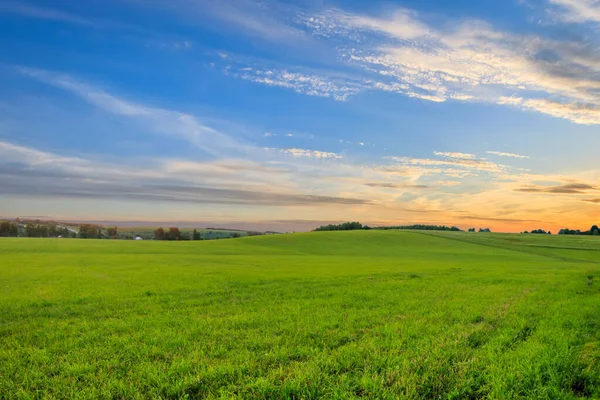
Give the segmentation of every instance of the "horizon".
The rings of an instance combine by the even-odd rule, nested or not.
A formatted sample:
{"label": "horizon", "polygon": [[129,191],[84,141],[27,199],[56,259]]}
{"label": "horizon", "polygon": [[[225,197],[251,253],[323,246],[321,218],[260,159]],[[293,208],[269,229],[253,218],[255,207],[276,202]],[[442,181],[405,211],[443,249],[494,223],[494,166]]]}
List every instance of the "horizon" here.
{"label": "horizon", "polygon": [[[6,217],[0,216],[0,220],[12,220],[52,222],[76,225],[83,225],[88,224],[106,227],[114,226],[118,228],[141,228],[176,227],[184,229],[216,229],[265,232],[292,233],[310,232],[320,227],[340,224],[352,221],[341,221],[288,220],[270,221],[239,221],[231,222],[180,220],[154,220],[80,220],[56,219],[49,216],[28,216]],[[415,222],[410,224],[402,223],[384,225],[375,223],[364,223],[360,221],[356,221],[372,228],[384,228],[392,226],[433,225],[437,226],[456,227],[463,231],[467,231],[472,228],[477,230],[481,229],[490,229],[488,225],[456,225],[443,223],[433,224]],[[556,235],[562,229],[568,229],[585,231],[589,227],[564,227],[553,230],[547,229],[542,226],[532,228],[521,231],[492,231],[492,233],[522,233],[526,231],[542,229]]]}
{"label": "horizon", "polygon": [[202,223],[224,228],[257,226],[260,231],[307,231],[326,224],[355,221],[374,226],[425,224],[490,229],[496,232],[581,229],[600,223],[600,66],[596,52],[599,45],[600,3],[593,0],[567,0],[454,2],[405,0],[364,2],[351,0],[313,2],[309,0],[256,2],[246,0],[126,1],[109,0],[101,4],[70,1],[52,4],[39,0],[10,0],[0,4],[0,158],[0,208],[3,215],[37,215],[59,221],[192,225]]}

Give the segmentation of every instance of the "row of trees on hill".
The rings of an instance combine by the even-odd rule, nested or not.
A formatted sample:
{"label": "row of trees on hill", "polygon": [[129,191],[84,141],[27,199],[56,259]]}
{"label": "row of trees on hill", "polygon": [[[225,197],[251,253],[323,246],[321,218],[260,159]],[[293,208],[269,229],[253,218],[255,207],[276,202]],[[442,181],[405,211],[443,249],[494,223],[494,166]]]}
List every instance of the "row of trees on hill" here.
{"label": "row of trees on hill", "polygon": [[379,227],[373,228],[379,230],[425,230],[446,231],[460,231],[459,227],[451,226],[453,227],[433,225],[416,224],[414,225],[388,226],[384,227]]}
{"label": "row of trees on hill", "polygon": [[[166,230],[159,226],[154,232],[154,240],[166,240],[170,241],[189,240],[206,240],[228,238],[237,238],[241,237],[241,234],[237,232],[234,232],[229,235],[230,236],[214,234],[214,236],[212,231],[210,231],[203,236],[199,231],[195,229],[189,234],[180,231],[180,229],[176,227],[171,227]],[[261,233],[256,232],[248,232],[248,236],[259,235]],[[217,233],[220,230],[216,230]]]}
{"label": "row of trees on hill", "polygon": [[529,232],[527,231],[522,232],[525,234],[547,234],[551,235],[553,233],[550,231],[546,232],[545,230],[541,229],[536,229],[538,230],[533,230]]}
{"label": "row of trees on hill", "polygon": [[17,224],[11,222],[5,221],[1,223],[0,224],[0,237],[17,237],[19,233],[19,229]]}
{"label": "row of trees on hill", "polygon": [[43,224],[45,223],[37,223],[19,224],[15,222],[7,221],[0,222],[0,237],[35,237],[39,238],[66,237],[75,237],[77,234],[64,227],[60,227],[54,223]]}
{"label": "row of trees on hill", "polygon": [[336,224],[331,224],[314,229],[314,231],[342,231],[370,229],[371,228],[367,226],[363,226],[360,222],[346,222],[341,224],[335,225]]}
{"label": "row of trees on hill", "polygon": [[253,236],[262,235],[262,232],[248,231],[233,231],[216,228],[201,232],[196,229],[191,232],[182,232],[177,226],[165,229],[159,228],[154,231],[141,229],[137,234],[127,229],[121,231],[115,226],[103,226],[95,224],[85,224],[77,225],[70,223],[62,223],[54,221],[40,220],[26,220],[16,219],[14,220],[0,220],[0,237],[13,237],[66,238],[99,239],[115,239],[132,240],[139,237],[148,240],[210,240],[217,239],[238,238],[244,235]]}
{"label": "row of trees on hill", "polygon": [[[483,233],[491,233],[491,229],[489,228],[479,228],[478,232]],[[476,228],[470,228],[469,227],[468,232],[477,232]]]}
{"label": "row of trees on hill", "polygon": [[589,231],[571,230],[567,228],[563,229],[561,229],[558,233],[558,234],[565,235],[587,235],[600,236],[600,229],[597,225],[593,225],[590,229]]}
{"label": "row of trees on hill", "polygon": [[[340,224],[333,224],[325,225],[313,230],[316,231],[336,231],[359,230],[368,230],[372,229],[379,230],[424,230],[447,231],[461,231],[458,227],[454,226],[448,227],[449,226],[430,225],[420,224],[408,225],[390,226],[374,227],[372,228],[367,225],[363,225],[359,222],[347,222]],[[480,229],[479,232],[490,232],[490,229]]]}
{"label": "row of trees on hill", "polygon": [[[162,227],[160,227],[154,231],[154,239],[157,240],[181,240],[181,232],[178,227],[173,227],[169,228],[165,231]],[[196,232],[195,229],[194,232]]]}

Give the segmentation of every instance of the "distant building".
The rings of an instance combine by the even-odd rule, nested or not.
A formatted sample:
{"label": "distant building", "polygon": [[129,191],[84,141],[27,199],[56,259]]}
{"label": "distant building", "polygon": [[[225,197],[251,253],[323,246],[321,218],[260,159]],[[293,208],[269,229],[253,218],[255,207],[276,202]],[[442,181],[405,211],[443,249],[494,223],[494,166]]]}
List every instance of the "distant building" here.
{"label": "distant building", "polygon": [[140,236],[136,236],[134,240],[143,240]]}

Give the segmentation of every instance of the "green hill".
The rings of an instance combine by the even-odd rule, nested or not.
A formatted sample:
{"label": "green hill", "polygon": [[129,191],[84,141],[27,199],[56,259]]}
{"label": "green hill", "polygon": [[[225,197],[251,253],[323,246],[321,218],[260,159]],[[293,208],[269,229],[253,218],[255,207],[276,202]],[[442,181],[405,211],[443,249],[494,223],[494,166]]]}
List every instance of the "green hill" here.
{"label": "green hill", "polygon": [[414,399],[513,398],[558,399],[600,398],[600,238],[437,232],[384,231],[350,231],[252,237],[223,241],[178,242],[32,239],[0,239],[0,398],[255,398],[290,399],[407,398]]}

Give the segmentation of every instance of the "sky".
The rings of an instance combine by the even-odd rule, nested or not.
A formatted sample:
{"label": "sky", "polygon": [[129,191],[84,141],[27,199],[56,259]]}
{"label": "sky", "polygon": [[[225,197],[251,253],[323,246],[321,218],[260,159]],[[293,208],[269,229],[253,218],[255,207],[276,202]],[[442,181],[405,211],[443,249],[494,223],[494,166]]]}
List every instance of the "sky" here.
{"label": "sky", "polygon": [[324,223],[356,220],[372,225],[425,223],[488,228],[497,231],[585,229],[600,220],[600,0],[399,0],[393,1],[325,0],[273,1],[247,0],[70,0],[42,1],[0,0],[0,216],[96,221],[141,221],[205,223],[288,231],[311,229]]}

